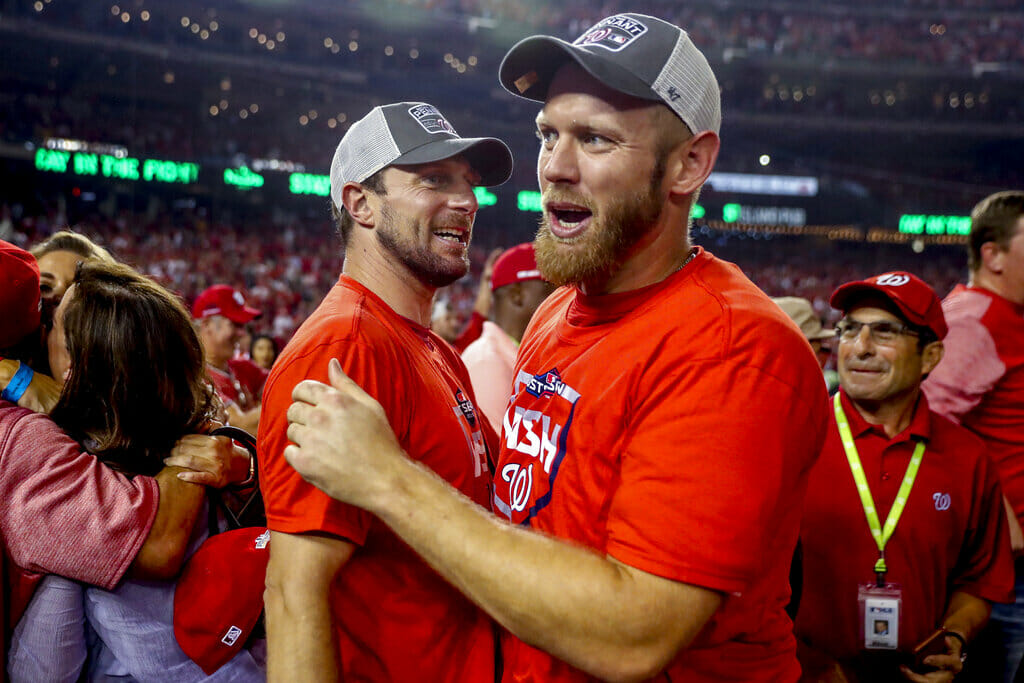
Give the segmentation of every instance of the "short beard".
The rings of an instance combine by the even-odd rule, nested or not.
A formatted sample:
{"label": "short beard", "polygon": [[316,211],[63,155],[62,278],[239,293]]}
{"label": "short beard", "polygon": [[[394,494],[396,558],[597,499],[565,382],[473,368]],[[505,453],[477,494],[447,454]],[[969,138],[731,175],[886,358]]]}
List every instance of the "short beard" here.
{"label": "short beard", "polygon": [[584,235],[568,243],[559,240],[551,231],[546,212],[542,217],[534,245],[538,267],[546,280],[558,286],[570,283],[577,284],[606,282],[621,266],[634,246],[651,231],[662,211],[663,200],[659,192],[665,169],[663,163],[657,163],[649,185],[643,190],[617,197],[602,213],[597,213],[591,203],[565,189],[550,187],[544,201],[561,201],[585,206],[592,211],[591,224]]}
{"label": "short beard", "polygon": [[461,262],[453,263],[424,248],[418,248],[415,243],[401,237],[415,238],[415,230],[411,221],[393,211],[385,202],[382,207],[382,223],[375,231],[378,242],[422,283],[434,288],[439,288],[447,286],[462,278],[469,270],[468,249]]}

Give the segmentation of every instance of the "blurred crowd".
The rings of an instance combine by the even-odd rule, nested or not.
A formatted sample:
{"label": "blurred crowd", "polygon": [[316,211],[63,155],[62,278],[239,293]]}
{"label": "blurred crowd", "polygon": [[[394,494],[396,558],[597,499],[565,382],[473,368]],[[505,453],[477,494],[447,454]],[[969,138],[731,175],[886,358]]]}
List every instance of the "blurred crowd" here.
{"label": "blurred crowd", "polygon": [[[212,284],[223,283],[244,291],[250,303],[264,314],[250,325],[252,334],[269,334],[283,347],[300,323],[313,311],[336,280],[343,257],[329,216],[317,223],[297,220],[280,224],[272,221],[235,223],[209,219],[204,211],[192,209],[160,214],[156,219],[125,211],[112,218],[95,212],[69,226],[109,249],[117,257],[177,293],[191,306],[197,295]],[[906,245],[843,242],[841,250],[833,241],[809,237],[763,236],[756,240],[742,232],[722,232],[701,226],[693,230],[693,241],[724,259],[738,264],[750,279],[772,297],[795,296],[806,298],[825,321],[839,317],[828,305],[829,295],[838,285],[868,272],[910,269],[943,295],[966,277],[964,250],[957,246],[933,246],[923,253],[915,253]],[[33,216],[13,217],[9,206],[0,206],[0,238],[26,247],[69,225],[67,219],[56,210]],[[438,297],[451,304],[462,326],[469,320],[488,250],[481,244],[471,248],[471,273],[442,291]]]}

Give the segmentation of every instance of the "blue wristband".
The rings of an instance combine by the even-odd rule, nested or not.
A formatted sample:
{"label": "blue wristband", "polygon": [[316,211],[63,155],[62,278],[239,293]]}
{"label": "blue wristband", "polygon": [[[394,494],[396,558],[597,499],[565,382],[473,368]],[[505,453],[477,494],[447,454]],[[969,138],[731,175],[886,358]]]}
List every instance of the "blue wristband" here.
{"label": "blue wristband", "polygon": [[20,366],[6,387],[0,395],[3,399],[13,403],[17,403],[26,391],[34,376],[34,371],[26,364],[22,362]]}

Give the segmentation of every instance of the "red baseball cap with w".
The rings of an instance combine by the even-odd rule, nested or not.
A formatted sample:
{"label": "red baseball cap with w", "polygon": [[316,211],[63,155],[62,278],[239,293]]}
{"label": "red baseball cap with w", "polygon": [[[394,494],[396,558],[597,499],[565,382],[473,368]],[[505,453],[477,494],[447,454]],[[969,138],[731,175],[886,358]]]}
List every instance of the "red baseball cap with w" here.
{"label": "red baseball cap with w", "polygon": [[915,325],[931,329],[940,340],[947,335],[948,329],[941,306],[941,302],[931,287],[915,275],[902,271],[894,271],[875,276],[864,280],[851,282],[842,285],[831,295],[830,305],[837,310],[848,311],[858,299],[871,295],[879,295],[891,301],[909,322]]}
{"label": "red baseball cap with w", "polygon": [[246,306],[244,297],[241,292],[226,284],[220,284],[209,287],[198,296],[193,306],[192,312],[194,318],[201,319],[215,315],[221,315],[238,324],[246,324],[262,314],[260,310]]}

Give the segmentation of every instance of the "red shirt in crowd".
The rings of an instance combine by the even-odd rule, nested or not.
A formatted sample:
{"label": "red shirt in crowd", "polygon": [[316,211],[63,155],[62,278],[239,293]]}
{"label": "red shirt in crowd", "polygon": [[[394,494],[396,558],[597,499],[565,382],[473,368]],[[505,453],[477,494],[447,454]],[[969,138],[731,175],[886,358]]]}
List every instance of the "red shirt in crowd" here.
{"label": "red shirt in crowd", "polygon": [[245,411],[256,407],[259,403],[258,398],[269,373],[248,359],[234,358],[228,361],[228,371],[207,364],[207,371],[221,400],[226,404],[233,403],[241,410]]}
{"label": "red shirt in crowd", "polygon": [[496,651],[493,625],[489,618],[436,573],[376,517],[366,511],[335,501],[302,479],[282,456],[287,442],[287,413],[294,385],[307,378],[327,382],[328,360],[337,357],[346,373],[382,404],[401,446],[409,456],[424,463],[479,505],[488,505],[490,477],[487,458],[496,438],[486,421],[475,411],[469,378],[454,349],[428,329],[398,315],[375,294],[347,276],[342,276],[314,314],[302,325],[275,364],[266,385],[259,434],[261,482],[270,530],[294,534],[317,531],[346,539],[358,546],[336,580],[331,596],[339,653],[341,679],[367,681],[437,681],[468,683],[493,681]]}
{"label": "red shirt in crowd", "polygon": [[[701,250],[689,265],[660,283],[632,292],[590,298],[570,286],[557,290],[536,313],[522,343],[516,369],[513,400],[504,417],[494,503],[497,512],[516,522],[586,546],[645,572],[724,593],[723,604],[688,649],[681,651],[665,670],[666,681],[795,681],[799,674],[791,622],[783,610],[790,595],[788,573],[796,542],[807,472],[820,451],[826,423],[826,392],[814,354],[795,324],[736,268]],[[503,642],[504,681],[561,682],[590,680],[584,673],[508,635]]]}
{"label": "red shirt in crowd", "polygon": [[943,302],[943,310],[950,332],[944,340],[945,352],[943,360],[922,385],[933,410],[960,423],[983,438],[998,469],[1003,491],[1020,521],[1024,522],[1024,308],[986,289],[958,285]]}
{"label": "red shirt in crowd", "polygon": [[[901,584],[903,601],[899,624],[899,649],[908,652],[940,626],[952,593],[959,590],[992,602],[1011,602],[1015,572],[999,482],[981,439],[932,411],[922,394],[908,428],[890,440],[881,427],[868,424],[842,392],[841,400],[880,520],[884,525],[918,440],[925,440],[926,450],[902,515],[886,547],[887,582]],[[822,453],[811,473],[801,531],[803,550],[803,593],[796,621],[796,634],[814,648],[841,660],[860,656],[858,636],[863,632],[858,610],[858,585],[876,580],[873,569],[880,552],[870,531],[830,404],[829,430]],[[889,674],[897,667],[888,659]]]}

